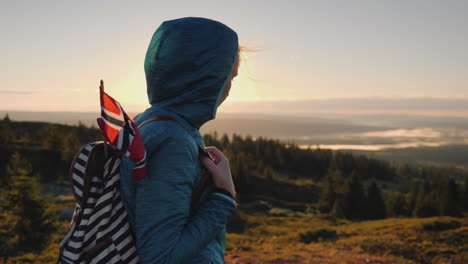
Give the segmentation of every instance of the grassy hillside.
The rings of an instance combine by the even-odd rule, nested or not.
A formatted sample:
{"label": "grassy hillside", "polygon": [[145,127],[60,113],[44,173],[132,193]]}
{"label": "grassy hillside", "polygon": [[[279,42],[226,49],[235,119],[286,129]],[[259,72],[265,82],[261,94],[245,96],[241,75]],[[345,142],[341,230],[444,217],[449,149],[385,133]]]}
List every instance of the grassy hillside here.
{"label": "grassy hillside", "polygon": [[[468,211],[468,171],[462,168],[393,163],[376,158],[325,149],[302,149],[294,144],[286,144],[274,139],[245,137],[237,135],[230,136],[213,133],[204,135],[205,144],[217,146],[228,157],[238,196],[239,209],[228,225],[227,263],[465,263],[466,253],[468,217],[464,217]],[[81,145],[101,138],[99,130],[82,125],[72,126],[30,122],[16,122],[4,119],[0,121],[0,263],[55,263],[58,252],[58,243],[63,238],[74,203],[70,195],[67,176],[71,160]],[[40,231],[33,228],[52,222],[50,231],[40,237],[40,241],[33,241],[35,233]],[[49,217],[32,223],[26,213],[37,209]],[[47,240],[39,247],[34,243]]]}
{"label": "grassy hillside", "polygon": [[[260,216],[245,210],[241,207],[232,218],[228,226],[226,257],[226,263],[252,264],[269,263],[281,264],[292,263],[385,263],[403,264],[412,263],[468,263],[468,217],[459,218],[447,217],[417,218],[393,218],[382,220],[354,222],[327,216],[317,216],[309,214],[298,214],[287,217],[264,215]],[[58,244],[63,237],[69,220],[61,220],[61,227],[59,232],[53,235],[52,241],[42,252],[30,253],[4,261],[0,260],[0,264],[13,263],[29,263],[34,264],[55,263],[58,252]],[[59,210],[73,207],[73,202],[71,196],[61,196],[54,199],[53,210]]]}
{"label": "grassy hillside", "polygon": [[245,229],[244,233],[229,233],[227,237],[227,263],[395,263],[468,263],[468,218],[435,217],[431,218],[395,218],[373,221],[353,222],[327,217],[310,216],[280,217],[253,216],[240,212],[238,218],[244,220]]}

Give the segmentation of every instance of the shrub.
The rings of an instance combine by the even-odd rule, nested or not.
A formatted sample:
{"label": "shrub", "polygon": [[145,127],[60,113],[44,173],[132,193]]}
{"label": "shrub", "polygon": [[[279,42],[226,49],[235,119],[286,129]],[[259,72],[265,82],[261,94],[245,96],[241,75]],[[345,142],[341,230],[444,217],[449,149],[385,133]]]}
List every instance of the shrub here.
{"label": "shrub", "polygon": [[443,231],[452,229],[456,229],[460,227],[461,226],[460,222],[452,220],[452,221],[443,222],[439,221],[435,221],[430,223],[423,224],[422,229],[428,231]]}
{"label": "shrub", "polygon": [[299,235],[299,238],[302,243],[306,243],[326,241],[334,241],[338,239],[337,233],[336,230],[324,229],[319,229],[321,230],[312,231],[308,231]]}

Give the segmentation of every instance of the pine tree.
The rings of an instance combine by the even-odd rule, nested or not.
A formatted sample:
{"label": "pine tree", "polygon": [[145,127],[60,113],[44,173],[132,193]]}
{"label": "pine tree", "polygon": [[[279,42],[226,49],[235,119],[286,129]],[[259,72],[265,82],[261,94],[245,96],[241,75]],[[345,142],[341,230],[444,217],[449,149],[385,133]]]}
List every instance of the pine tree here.
{"label": "pine tree", "polygon": [[49,243],[51,236],[57,229],[56,215],[50,209],[48,201],[41,196],[41,192],[39,184],[36,178],[26,175],[30,173],[31,168],[30,164],[15,153],[9,165],[8,173],[14,173],[10,178],[9,188],[2,190],[0,200],[0,233],[0,256],[6,256],[21,255],[27,252],[38,252]]}
{"label": "pine tree", "polygon": [[463,198],[463,207],[465,212],[468,211],[468,177],[465,177],[465,181],[464,182],[462,198]]}
{"label": "pine tree", "polygon": [[251,160],[248,155],[243,152],[239,152],[235,157],[232,161],[230,158],[231,170],[236,188],[239,193],[246,194],[250,193],[251,183],[251,175],[252,171],[251,166]]}
{"label": "pine tree", "polygon": [[43,128],[40,132],[42,144],[45,148],[52,150],[59,150],[62,146],[63,142],[60,136],[61,136],[58,130],[57,129],[56,125],[50,124],[49,124]]}
{"label": "pine tree", "polygon": [[0,186],[2,186],[5,188],[11,188],[12,181],[14,177],[18,175],[23,176],[27,176],[31,174],[32,172],[32,166],[29,161],[28,161],[21,157],[21,156],[18,152],[14,152],[11,157],[9,162],[6,167],[6,176],[3,180]]}
{"label": "pine tree", "polygon": [[11,122],[7,114],[4,119],[0,121],[0,143],[3,147],[3,145],[7,145],[13,143],[15,140],[15,133],[14,133],[12,128],[11,127]]}
{"label": "pine tree", "polygon": [[368,188],[367,193],[366,211],[365,214],[367,219],[381,219],[386,218],[386,210],[384,201],[383,201],[381,192],[375,181],[372,181]]}
{"label": "pine tree", "polygon": [[404,194],[398,192],[389,196],[386,200],[386,202],[387,216],[391,216],[393,217],[398,216],[402,217],[403,216],[408,216],[408,207],[406,199]]}
{"label": "pine tree", "polygon": [[275,178],[276,176],[276,174],[272,167],[271,167],[267,165],[264,169],[263,174],[264,177],[271,180]]}
{"label": "pine tree", "polygon": [[220,145],[221,149],[225,149],[229,147],[230,145],[230,141],[228,135],[225,133],[224,133],[220,140]]}
{"label": "pine tree", "polygon": [[330,213],[332,210],[338,193],[342,187],[343,183],[343,178],[340,170],[338,169],[334,160],[330,161],[330,166],[323,182],[322,189],[319,201],[319,209],[321,213]]}
{"label": "pine tree", "polygon": [[443,188],[442,193],[440,198],[441,202],[441,215],[448,216],[460,216],[461,212],[459,204],[459,194],[458,187],[454,179],[452,178],[450,179],[449,179],[447,183],[443,185]]}
{"label": "pine tree", "polygon": [[79,151],[80,145],[78,138],[75,133],[70,132],[59,137],[60,141],[61,139],[60,148],[58,149],[60,152],[61,160],[66,161],[70,161],[74,158],[75,154]]}
{"label": "pine tree", "polygon": [[22,254],[28,252],[38,252],[49,243],[51,236],[57,229],[56,216],[50,209],[48,202],[40,196],[39,184],[35,178],[27,176],[15,176],[12,182],[12,189],[2,195],[5,202],[0,205],[0,230],[8,230],[12,233],[3,233],[0,236],[0,255]]}
{"label": "pine tree", "polygon": [[333,157],[330,161],[329,167],[326,174],[325,178],[330,181],[337,185],[341,185],[343,182],[343,175],[337,164],[335,157]]}
{"label": "pine tree", "polygon": [[332,215],[338,218],[345,218],[344,208],[345,204],[343,198],[344,197],[339,197],[335,200],[332,211],[331,212]]}
{"label": "pine tree", "polygon": [[420,217],[428,217],[435,216],[439,215],[439,211],[436,204],[439,200],[438,197],[435,197],[436,192],[431,192],[431,186],[428,181],[425,181],[419,191],[415,204],[413,212],[413,216]]}
{"label": "pine tree", "polygon": [[365,217],[364,206],[365,208],[365,198],[364,189],[362,184],[359,178],[356,173],[352,173],[348,181],[345,186],[344,195],[344,211],[346,218],[351,219],[364,219]]}
{"label": "pine tree", "polygon": [[319,211],[322,213],[328,213],[332,210],[335,203],[335,201],[337,197],[337,193],[335,192],[334,183],[330,181],[326,181],[323,185],[319,201]]}
{"label": "pine tree", "polygon": [[435,205],[434,207],[433,201],[429,195],[425,195],[421,194],[418,198],[415,208],[413,212],[413,216],[418,217],[429,217],[436,216],[438,215],[438,211],[436,207]]}
{"label": "pine tree", "polygon": [[414,182],[413,182],[410,194],[408,197],[408,203],[407,201],[408,209],[408,215],[406,216],[410,216],[415,215],[414,212],[418,198],[421,192],[423,191],[420,183]]}
{"label": "pine tree", "polygon": [[7,112],[3,119],[3,122],[8,123],[12,122],[11,121],[11,120],[8,113]]}

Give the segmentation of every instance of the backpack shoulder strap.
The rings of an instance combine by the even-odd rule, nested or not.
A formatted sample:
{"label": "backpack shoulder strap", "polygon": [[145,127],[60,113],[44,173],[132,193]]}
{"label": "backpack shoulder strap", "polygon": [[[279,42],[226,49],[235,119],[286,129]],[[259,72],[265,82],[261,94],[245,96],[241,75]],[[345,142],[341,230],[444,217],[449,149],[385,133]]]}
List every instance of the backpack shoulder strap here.
{"label": "backpack shoulder strap", "polygon": [[[193,210],[194,209],[196,204],[199,200],[201,196],[205,186],[206,186],[211,178],[209,174],[206,170],[207,169],[203,169],[202,177],[199,184],[198,185],[194,190],[192,195],[191,206],[191,210]],[[145,120],[141,123],[138,125],[138,129],[149,123],[156,121],[163,121],[172,120],[176,122],[176,123],[180,123],[175,118],[168,116],[161,115],[157,116],[154,116],[150,118]],[[211,158],[208,152],[198,144],[197,144],[199,151],[200,154],[207,157]],[[183,127],[182,124],[181,127]]]}
{"label": "backpack shoulder strap", "polygon": [[83,207],[88,195],[91,177],[95,175],[99,175],[104,166],[104,154],[103,156],[104,148],[104,142],[94,142],[85,145],[81,148],[74,158],[71,164],[70,169],[70,176],[71,190],[77,203]]}

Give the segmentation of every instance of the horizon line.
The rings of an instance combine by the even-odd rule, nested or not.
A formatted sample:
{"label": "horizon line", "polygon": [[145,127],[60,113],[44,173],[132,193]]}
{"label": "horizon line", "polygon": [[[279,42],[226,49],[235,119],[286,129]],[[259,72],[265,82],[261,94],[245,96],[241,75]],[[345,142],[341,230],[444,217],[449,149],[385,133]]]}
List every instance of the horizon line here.
{"label": "horizon line", "polygon": [[[312,117],[322,117],[327,115],[350,116],[373,116],[377,115],[382,116],[404,116],[427,117],[435,117],[468,118],[468,111],[422,111],[386,110],[373,110],[369,111],[365,110],[343,110],[341,111],[337,110],[333,111],[325,110],[314,110],[312,111],[281,112],[249,111],[218,111],[216,115],[239,115],[243,114],[256,115],[283,116]],[[83,111],[71,111],[49,110],[10,110],[0,109],[0,111],[6,114],[15,113],[56,114],[60,113],[65,114],[100,114],[100,110],[92,111],[87,110]],[[125,111],[129,114],[137,114],[143,111]],[[3,118],[1,115],[0,119]]]}

